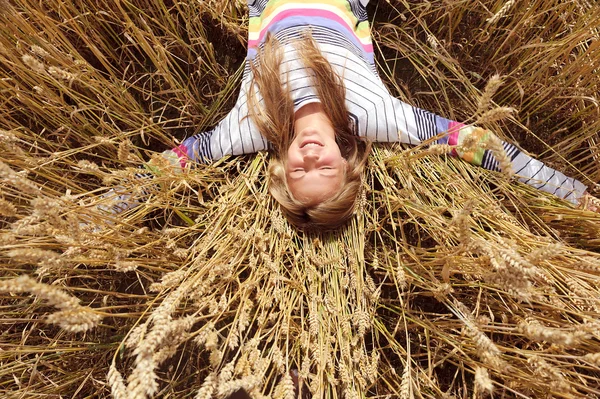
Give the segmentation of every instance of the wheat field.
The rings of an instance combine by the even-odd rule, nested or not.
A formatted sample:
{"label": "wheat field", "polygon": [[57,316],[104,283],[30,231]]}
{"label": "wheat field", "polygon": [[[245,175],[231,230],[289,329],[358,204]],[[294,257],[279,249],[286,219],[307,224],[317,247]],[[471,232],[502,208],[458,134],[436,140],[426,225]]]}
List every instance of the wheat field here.
{"label": "wheat field", "polygon": [[[0,0],[0,396],[4,398],[225,398],[243,388],[251,398],[293,399],[295,374],[306,398],[600,398],[600,216],[538,191],[504,174],[485,171],[445,155],[439,148],[374,145],[356,215],[346,228],[331,234],[301,234],[289,226],[266,189],[267,154],[228,158],[180,173],[161,166],[152,181],[133,178],[141,165],[190,135],[214,126],[234,103],[242,73],[248,20],[244,0],[164,0],[66,1]],[[393,94],[405,101],[452,119],[478,124],[515,143],[553,167],[583,181],[596,196],[600,173],[600,6],[593,1],[438,0],[430,1],[371,0],[369,7],[379,72]],[[140,206],[117,217],[98,210],[112,204],[101,195],[116,186],[142,197]]]}

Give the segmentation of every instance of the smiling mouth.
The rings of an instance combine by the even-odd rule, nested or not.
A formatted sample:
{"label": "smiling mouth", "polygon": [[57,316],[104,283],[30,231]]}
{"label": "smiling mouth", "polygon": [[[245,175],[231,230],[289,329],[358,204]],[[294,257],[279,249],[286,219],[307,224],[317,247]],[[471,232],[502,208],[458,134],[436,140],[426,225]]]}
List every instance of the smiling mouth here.
{"label": "smiling mouth", "polygon": [[306,140],[301,143],[300,148],[311,147],[323,147],[323,144],[320,142],[313,139],[309,139],[311,140]]}

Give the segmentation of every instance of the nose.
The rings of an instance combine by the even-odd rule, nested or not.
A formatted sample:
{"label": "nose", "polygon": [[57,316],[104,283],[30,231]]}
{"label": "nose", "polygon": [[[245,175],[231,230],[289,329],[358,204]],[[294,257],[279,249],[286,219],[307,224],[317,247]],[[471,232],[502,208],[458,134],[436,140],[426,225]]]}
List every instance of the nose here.
{"label": "nose", "polygon": [[306,166],[307,167],[313,167],[316,162],[318,161],[319,157],[318,153],[317,153],[313,151],[309,151],[304,155],[303,159]]}

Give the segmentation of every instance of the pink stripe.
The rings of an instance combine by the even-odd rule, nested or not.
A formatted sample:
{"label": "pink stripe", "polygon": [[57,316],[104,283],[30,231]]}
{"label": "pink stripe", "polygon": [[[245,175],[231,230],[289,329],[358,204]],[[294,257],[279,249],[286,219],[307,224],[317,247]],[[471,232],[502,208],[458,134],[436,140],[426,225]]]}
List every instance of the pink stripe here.
{"label": "pink stripe", "polygon": [[466,126],[463,123],[452,121],[449,123],[448,134],[448,144],[451,145],[458,145],[459,134],[460,130],[461,129]]}
{"label": "pink stripe", "polygon": [[[459,122],[452,121],[449,123],[448,134],[448,144],[452,146],[454,146],[458,145],[459,134],[460,130],[461,129],[467,125],[465,125]],[[452,155],[458,158],[458,154],[455,148],[452,151]]]}
{"label": "pink stripe", "polygon": [[352,28],[348,26],[346,22],[336,14],[330,11],[310,9],[293,9],[287,10],[278,13],[276,17],[272,19],[268,26],[265,27],[260,31],[259,38],[255,40],[248,40],[248,48],[257,47],[259,43],[263,41],[268,29],[274,24],[290,16],[322,17],[333,20],[347,28],[347,30],[355,36],[366,52],[373,52],[373,48],[372,44],[362,44],[359,37],[357,36]]}
{"label": "pink stripe", "polygon": [[177,147],[173,148],[172,151],[178,156],[180,164],[182,168],[185,168],[187,163],[188,157],[187,153],[188,149],[185,145],[182,144]]}

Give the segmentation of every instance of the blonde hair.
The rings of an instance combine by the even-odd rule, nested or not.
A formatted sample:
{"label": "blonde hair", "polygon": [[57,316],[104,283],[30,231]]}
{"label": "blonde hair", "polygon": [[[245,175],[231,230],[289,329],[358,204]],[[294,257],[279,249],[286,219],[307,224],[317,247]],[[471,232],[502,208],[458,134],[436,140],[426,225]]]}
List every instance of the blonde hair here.
{"label": "blonde hair", "polygon": [[[287,82],[282,82],[280,67],[283,57],[282,47],[274,36],[268,36],[256,59],[251,65],[254,81],[248,96],[250,114],[259,131],[272,145],[273,154],[269,167],[269,191],[280,205],[284,214],[291,224],[302,230],[333,230],[345,224],[351,218],[361,187],[361,178],[371,144],[354,134],[351,129],[348,111],[345,104],[345,86],[340,76],[336,74],[330,64],[321,53],[310,34],[306,34],[296,45],[301,60],[304,66],[312,72],[312,82],[315,87],[325,113],[332,123],[336,136],[336,141],[347,163],[341,188],[335,195],[317,204],[307,205],[294,198],[287,183],[285,163],[287,151],[294,137],[294,105]],[[255,88],[255,84],[262,97],[263,105],[259,106]]]}

